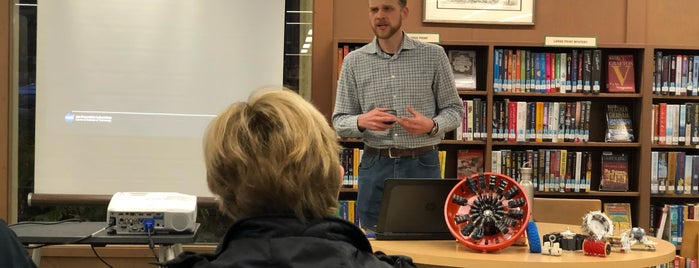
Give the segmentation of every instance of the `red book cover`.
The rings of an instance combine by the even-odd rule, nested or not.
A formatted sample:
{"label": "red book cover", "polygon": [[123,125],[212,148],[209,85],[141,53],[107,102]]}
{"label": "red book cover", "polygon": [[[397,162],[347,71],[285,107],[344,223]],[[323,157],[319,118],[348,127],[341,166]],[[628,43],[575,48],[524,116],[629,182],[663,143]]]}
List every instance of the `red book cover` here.
{"label": "red book cover", "polygon": [[554,90],[553,89],[551,85],[552,81],[552,69],[553,71],[551,55],[553,53],[545,53],[545,60],[546,64],[545,69],[545,82],[546,80],[545,87],[545,91],[546,93],[550,93]]}
{"label": "red book cover", "polygon": [[601,170],[602,176],[599,188],[600,191],[628,191],[629,179],[629,172],[628,165],[629,158],[626,153],[622,153],[606,151],[602,153],[601,160]]}
{"label": "red book cover", "polygon": [[608,92],[613,93],[635,93],[634,59],[634,55],[608,55],[608,74],[607,78],[608,84]]}
{"label": "red book cover", "polygon": [[470,177],[472,174],[476,174],[483,171],[484,167],[484,151],[481,149],[466,149],[462,150],[457,150],[457,178],[462,179]]}
{"label": "red book cover", "polygon": [[666,129],[666,122],[667,104],[665,103],[660,103],[659,105],[658,120],[658,144],[667,144]]}
{"label": "red book cover", "polygon": [[516,138],[517,110],[517,102],[513,101],[512,101],[508,103],[508,111],[509,115],[508,122],[508,135],[507,140],[510,142],[516,142]]}

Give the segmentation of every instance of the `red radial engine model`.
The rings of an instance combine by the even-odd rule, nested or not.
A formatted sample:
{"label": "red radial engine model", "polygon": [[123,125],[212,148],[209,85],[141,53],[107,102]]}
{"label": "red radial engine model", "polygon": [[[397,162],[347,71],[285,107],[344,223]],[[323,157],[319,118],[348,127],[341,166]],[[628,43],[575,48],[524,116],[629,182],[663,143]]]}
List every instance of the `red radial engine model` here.
{"label": "red radial engine model", "polygon": [[486,172],[472,175],[456,184],[449,194],[445,202],[445,219],[451,233],[462,245],[474,250],[484,252],[493,252],[510,246],[522,236],[526,229],[530,216],[529,206],[526,195],[519,184],[512,178],[498,173]]}

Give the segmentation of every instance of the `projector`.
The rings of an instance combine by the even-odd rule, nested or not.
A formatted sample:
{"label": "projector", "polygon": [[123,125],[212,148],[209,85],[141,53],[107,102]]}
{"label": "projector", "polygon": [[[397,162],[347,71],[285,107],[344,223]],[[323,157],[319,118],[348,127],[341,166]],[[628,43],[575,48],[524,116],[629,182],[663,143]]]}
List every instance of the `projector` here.
{"label": "projector", "polygon": [[108,206],[107,217],[107,223],[112,225],[117,234],[143,234],[170,233],[193,232],[196,226],[197,204],[196,196],[170,192],[117,192],[112,197]]}

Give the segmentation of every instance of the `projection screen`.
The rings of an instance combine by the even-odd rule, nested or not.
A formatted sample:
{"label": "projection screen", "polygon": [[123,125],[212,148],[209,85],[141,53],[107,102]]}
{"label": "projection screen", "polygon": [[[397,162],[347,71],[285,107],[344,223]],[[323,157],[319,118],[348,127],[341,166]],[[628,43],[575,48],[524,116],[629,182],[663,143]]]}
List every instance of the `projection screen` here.
{"label": "projection screen", "polygon": [[202,148],[202,136],[209,121],[233,102],[246,100],[250,92],[258,87],[282,84],[284,28],[284,1],[272,0],[137,0],[39,0],[37,35],[37,84],[35,160],[35,194],[111,194],[121,191],[172,191],[206,197],[212,196],[206,185]]}

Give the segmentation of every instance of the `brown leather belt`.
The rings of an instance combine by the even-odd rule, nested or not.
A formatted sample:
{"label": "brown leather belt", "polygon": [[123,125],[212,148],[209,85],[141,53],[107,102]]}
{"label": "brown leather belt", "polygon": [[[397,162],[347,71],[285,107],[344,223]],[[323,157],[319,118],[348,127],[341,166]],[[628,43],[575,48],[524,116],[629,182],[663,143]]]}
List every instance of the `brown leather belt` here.
{"label": "brown leather belt", "polygon": [[383,149],[375,148],[367,146],[364,147],[364,152],[366,153],[378,155],[385,157],[393,158],[397,158],[414,157],[419,156],[428,152],[433,151],[438,149],[438,145],[429,146],[414,148],[407,149],[397,148],[389,148]]}

